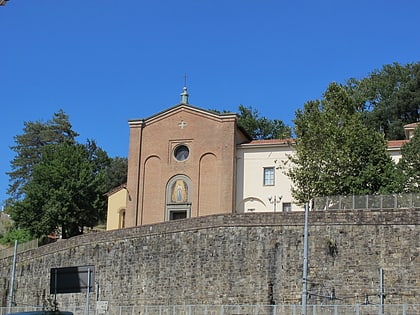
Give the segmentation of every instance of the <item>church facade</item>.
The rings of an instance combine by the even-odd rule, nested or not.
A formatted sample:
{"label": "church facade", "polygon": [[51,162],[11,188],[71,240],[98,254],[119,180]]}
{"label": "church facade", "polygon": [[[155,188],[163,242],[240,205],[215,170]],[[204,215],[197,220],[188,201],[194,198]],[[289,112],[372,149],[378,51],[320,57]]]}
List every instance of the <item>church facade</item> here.
{"label": "church facade", "polygon": [[[107,230],[158,223],[166,221],[217,214],[288,211],[303,210],[303,207],[295,203],[291,194],[292,182],[286,174],[291,165],[288,157],[294,152],[293,139],[253,140],[237,125],[237,115],[233,113],[218,113],[202,109],[189,104],[187,91],[184,87],[181,103],[145,119],[137,119],[129,120],[130,137],[129,144],[127,183],[108,192]],[[395,162],[399,160],[401,147],[406,141],[402,140],[389,145],[388,150]]]}
{"label": "church facade", "polygon": [[300,208],[293,203],[290,192],[291,181],[283,173],[288,153],[291,149],[290,144],[281,140],[267,141],[253,141],[237,124],[237,115],[233,113],[218,113],[202,109],[189,104],[187,91],[184,87],[181,103],[145,119],[137,119],[129,120],[130,134],[128,160],[128,176],[126,185],[116,188],[108,194],[108,206],[107,229],[112,229],[157,223],[171,220],[225,213],[275,211],[289,211]]}
{"label": "church facade", "polygon": [[200,109],[184,102],[146,119],[129,121],[130,131],[130,136],[128,162],[128,176],[126,189],[128,194],[125,218],[125,226],[134,226],[154,223],[177,219],[232,212],[235,202],[235,195],[236,145],[251,140],[236,127],[236,114],[218,114]]}

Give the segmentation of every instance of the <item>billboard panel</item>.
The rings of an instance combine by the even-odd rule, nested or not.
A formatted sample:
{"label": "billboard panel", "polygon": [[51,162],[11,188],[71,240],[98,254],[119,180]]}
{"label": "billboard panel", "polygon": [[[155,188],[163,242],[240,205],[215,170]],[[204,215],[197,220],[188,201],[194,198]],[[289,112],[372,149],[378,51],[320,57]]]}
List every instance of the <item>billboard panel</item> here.
{"label": "billboard panel", "polygon": [[50,279],[50,294],[73,293],[86,292],[89,287],[89,292],[94,292],[94,266],[77,266],[74,267],[51,268]]}

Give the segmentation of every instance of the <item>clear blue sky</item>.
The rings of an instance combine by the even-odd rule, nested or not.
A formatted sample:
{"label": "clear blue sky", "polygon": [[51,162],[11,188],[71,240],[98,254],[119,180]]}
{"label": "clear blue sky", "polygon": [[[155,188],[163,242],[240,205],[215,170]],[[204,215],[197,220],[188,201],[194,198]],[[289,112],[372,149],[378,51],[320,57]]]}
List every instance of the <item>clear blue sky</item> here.
{"label": "clear blue sky", "polygon": [[358,0],[354,1],[230,0],[126,0],[122,1],[100,0],[77,1],[51,0],[10,0],[6,6],[0,7],[0,99],[2,114],[0,138],[0,202],[7,197],[8,177],[5,172],[9,171],[14,152],[8,148],[14,144],[14,136],[22,134],[24,121],[48,120],[61,108],[68,114],[74,130],[80,134],[79,143],[93,138],[110,156],[128,156],[128,119],[144,118],[179,103],[186,72],[191,104],[202,108],[236,111],[241,104],[257,109],[262,116],[279,119],[292,126],[295,111],[307,101],[320,98],[330,82],[344,82],[351,77],[362,78],[386,64],[419,62],[420,58],[420,1]]}

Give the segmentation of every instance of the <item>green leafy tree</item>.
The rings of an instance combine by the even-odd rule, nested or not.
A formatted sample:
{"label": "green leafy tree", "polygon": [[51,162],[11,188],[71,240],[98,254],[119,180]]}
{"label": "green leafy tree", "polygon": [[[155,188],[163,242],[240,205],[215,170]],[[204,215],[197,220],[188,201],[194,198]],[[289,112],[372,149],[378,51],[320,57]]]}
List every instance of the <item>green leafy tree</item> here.
{"label": "green leafy tree", "polygon": [[37,121],[24,123],[24,133],[15,137],[15,145],[10,148],[17,153],[11,163],[11,167],[12,171],[8,173],[10,183],[8,193],[11,197],[7,204],[22,198],[23,190],[27,183],[31,180],[34,166],[40,161],[42,148],[47,145],[62,143],[75,143],[75,138],[79,135],[73,131],[67,115],[61,110],[54,114],[52,119],[44,123]]}
{"label": "green leafy tree", "polygon": [[115,157],[110,160],[110,164],[108,168],[107,169],[107,186],[108,190],[110,190],[123,184],[127,182],[128,160],[127,158],[121,157]]}
{"label": "green leafy tree", "polygon": [[402,156],[398,164],[398,167],[401,171],[403,175],[403,192],[420,192],[420,127],[416,127],[413,138],[407,143],[402,147]]}
{"label": "green leafy tree", "polygon": [[404,139],[404,133],[403,126],[420,120],[420,63],[416,63],[404,65],[396,63],[390,65],[386,65],[380,70],[375,70],[367,77],[361,80],[353,79],[348,80],[347,87],[352,96],[357,103],[359,109],[365,111],[365,124],[383,132],[388,140],[397,139]]}
{"label": "green leafy tree", "polygon": [[[272,120],[265,117],[260,117],[258,110],[252,108],[251,106],[247,107],[241,105],[239,106],[238,119],[238,124],[252,139],[256,139],[260,140],[265,139],[283,139],[290,138],[292,129],[288,126],[284,124],[284,122],[278,119],[274,119]],[[226,110],[221,111],[213,109],[209,110],[219,114],[222,113],[232,113]]]}
{"label": "green leafy tree", "polygon": [[43,147],[40,160],[33,168],[31,180],[24,187],[25,198],[15,203],[8,211],[18,227],[29,230],[33,236],[39,237],[60,230],[63,238],[82,234],[85,227],[92,227],[105,217],[106,198],[104,194],[106,190],[106,169],[109,165],[109,159],[104,151],[97,147],[94,141],[89,141],[86,145],[70,143],[52,144]]}
{"label": "green leafy tree", "polygon": [[276,119],[272,120],[265,117],[260,117],[258,111],[250,107],[246,107],[240,104],[239,108],[238,119],[238,125],[242,127],[253,139],[283,139],[291,137],[291,128],[287,126],[280,120]]}
{"label": "green leafy tree", "polygon": [[292,192],[297,201],[303,203],[317,196],[350,195],[355,194],[370,194],[380,192],[385,192],[392,188],[392,181],[396,179],[395,165],[386,152],[386,142],[381,134],[365,126],[362,119],[362,113],[357,110],[357,105],[343,86],[332,83],[325,92],[323,100],[310,101],[305,104],[303,110],[298,110],[295,117],[296,151],[290,158],[294,166],[287,172],[294,184]]}
{"label": "green leafy tree", "polygon": [[31,240],[33,238],[32,237],[29,231],[24,229],[20,229],[12,228],[4,234],[4,236],[0,238],[0,244],[9,246],[13,245],[16,240],[20,243],[24,243]]}

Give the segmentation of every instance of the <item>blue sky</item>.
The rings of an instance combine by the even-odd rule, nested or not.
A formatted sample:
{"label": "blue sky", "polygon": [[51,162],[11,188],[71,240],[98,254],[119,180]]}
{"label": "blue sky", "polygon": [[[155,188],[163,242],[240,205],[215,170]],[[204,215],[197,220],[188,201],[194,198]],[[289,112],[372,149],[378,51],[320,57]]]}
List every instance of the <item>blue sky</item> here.
{"label": "blue sky", "polygon": [[263,116],[273,119],[280,119],[291,126],[296,110],[309,100],[319,99],[331,81],[343,83],[351,77],[362,78],[386,64],[419,62],[420,58],[420,2],[415,0],[350,1],[234,0],[126,0],[122,1],[100,0],[79,1],[35,0],[10,0],[6,6],[0,7],[0,105],[3,113],[0,136],[0,202],[7,198],[8,176],[4,173],[9,171],[14,152],[10,149],[16,135],[22,134],[24,121],[47,121],[61,108],[68,114],[74,130],[80,134],[79,142],[85,143],[87,139],[93,139],[111,156],[128,156],[128,119],[144,118],[179,103],[186,73],[191,104],[202,108],[237,111],[239,105],[251,106]]}

